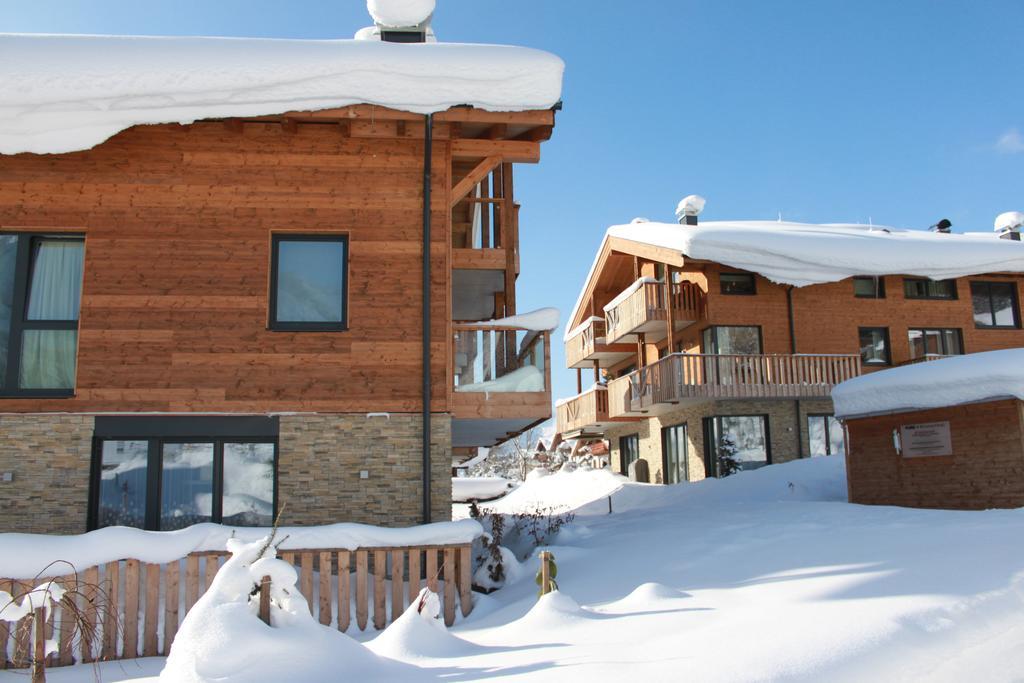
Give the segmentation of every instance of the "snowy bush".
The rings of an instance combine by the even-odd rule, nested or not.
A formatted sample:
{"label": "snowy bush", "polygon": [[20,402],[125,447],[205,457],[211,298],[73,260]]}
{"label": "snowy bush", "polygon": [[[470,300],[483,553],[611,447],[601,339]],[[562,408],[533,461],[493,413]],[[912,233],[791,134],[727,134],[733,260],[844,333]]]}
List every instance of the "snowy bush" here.
{"label": "snowy bush", "polygon": [[520,559],[529,558],[537,547],[547,545],[552,541],[564,525],[571,523],[575,517],[575,513],[570,511],[562,512],[562,508],[537,505],[529,511],[504,515],[474,506],[470,508],[471,515],[481,523],[486,533],[474,545],[474,587],[484,592],[490,592],[518,579],[520,574]]}

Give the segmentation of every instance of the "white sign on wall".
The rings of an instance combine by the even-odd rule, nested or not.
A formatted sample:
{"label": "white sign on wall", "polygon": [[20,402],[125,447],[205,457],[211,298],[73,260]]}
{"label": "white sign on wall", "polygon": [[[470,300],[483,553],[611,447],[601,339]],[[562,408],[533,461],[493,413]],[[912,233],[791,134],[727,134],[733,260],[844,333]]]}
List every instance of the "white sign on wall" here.
{"label": "white sign on wall", "polygon": [[949,421],[916,424],[900,425],[900,439],[903,457],[916,457],[945,456],[952,455],[952,448],[950,426]]}

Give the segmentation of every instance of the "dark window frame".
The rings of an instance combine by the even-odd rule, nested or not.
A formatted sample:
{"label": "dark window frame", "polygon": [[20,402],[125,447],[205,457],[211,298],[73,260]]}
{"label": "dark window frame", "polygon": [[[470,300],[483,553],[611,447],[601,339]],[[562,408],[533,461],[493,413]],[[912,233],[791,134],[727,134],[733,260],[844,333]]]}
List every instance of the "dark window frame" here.
{"label": "dark window frame", "polygon": [[[1021,320],[1018,297],[1017,284],[1015,281],[970,281],[969,285],[972,301],[972,318],[974,319],[975,329],[1021,329]],[[992,285],[1001,285],[1008,286],[1011,292],[1012,304],[1012,311],[1015,322],[1011,325],[1002,325],[994,324],[995,319],[992,290]],[[975,295],[975,286],[984,286],[987,291],[987,297],[989,301],[990,312],[993,324],[979,324],[974,316],[978,314],[973,308],[973,299]]]}
{"label": "dark window frame", "polygon": [[702,419],[702,428],[704,440],[704,456],[705,476],[720,478],[717,463],[717,454],[712,449],[717,450],[714,421],[723,418],[759,418],[763,419],[766,458],[765,467],[773,464],[770,415],[766,413],[744,413],[742,414],[719,414],[707,416]]}
{"label": "dark window frame", "polygon": [[665,484],[669,484],[668,477],[669,468],[668,465],[668,452],[666,434],[671,430],[682,428],[684,437],[683,442],[682,465],[684,479],[680,482],[670,482],[673,483],[681,483],[690,481],[689,460],[689,442],[688,423],[684,421],[661,428],[662,464],[663,479]]}
{"label": "dark window frame", "polygon": [[808,446],[807,457],[813,457],[810,448],[810,422],[812,418],[823,418],[825,422],[824,434],[826,443],[826,456],[831,456],[835,454],[833,450],[831,432],[828,428],[828,422],[829,418],[836,420],[834,413],[806,413],[806,426],[808,438]]}
{"label": "dark window frame", "polygon": [[[942,333],[951,331],[956,332],[959,342],[960,354],[947,354],[945,349],[937,355],[962,355],[966,353],[962,330],[961,328],[946,328],[924,327],[908,327],[907,331],[908,335],[908,347],[911,343],[909,337],[910,333],[915,331],[923,333],[932,332],[937,332]],[[946,343],[945,334],[939,334],[940,342],[944,347]],[[927,350],[924,356],[911,356],[912,361],[918,358],[922,358],[927,356]],[[912,351],[912,345],[909,350]]]}
{"label": "dark window frame", "polygon": [[7,366],[5,376],[0,378],[0,398],[8,399],[31,398],[72,398],[77,394],[78,350],[76,343],[75,366],[75,387],[58,389],[20,388],[20,380],[23,333],[27,330],[69,330],[80,334],[79,321],[28,320],[31,280],[34,270],[33,247],[40,240],[79,242],[85,247],[85,235],[81,233],[51,233],[43,231],[27,232],[15,232],[3,231],[3,235],[18,236],[11,313]]}
{"label": "dark window frame", "polygon": [[279,465],[280,451],[277,418],[151,417],[101,418],[97,422],[92,442],[86,531],[98,529],[101,478],[102,472],[102,446],[105,441],[146,441],[148,449],[144,530],[158,531],[162,500],[163,448],[165,444],[210,443],[214,445],[213,475],[211,505],[211,523],[222,524],[223,484],[223,447],[225,443],[270,443],[274,446],[273,469],[272,519],[276,519],[279,508]]}
{"label": "dark window frame", "polygon": [[885,358],[884,362],[873,362],[865,361],[862,354],[861,356],[859,352],[861,365],[867,367],[885,367],[893,365],[892,356],[892,348],[889,328],[884,326],[860,326],[858,329],[858,351],[861,347],[860,341],[863,331],[868,330],[882,330],[885,342]]}
{"label": "dark window frame", "polygon": [[[719,291],[721,295],[752,296],[757,294],[756,276],[754,273],[740,272],[729,272],[719,272]],[[750,285],[750,291],[725,291],[725,286],[723,280],[723,276],[737,276],[749,279]]]}
{"label": "dark window frame", "polygon": [[[621,474],[628,476],[628,465],[640,459],[639,448],[639,433],[634,433],[630,434],[619,436],[619,457]],[[626,462],[625,457],[626,450],[623,445],[630,440],[635,441],[635,448],[634,452],[635,458],[628,463]]]}
{"label": "dark window frame", "polygon": [[[272,331],[295,332],[336,332],[349,330],[349,273],[351,257],[350,248],[350,241],[348,233],[274,233],[271,237],[271,257],[268,322],[268,329]],[[279,248],[281,242],[330,242],[343,244],[342,287],[341,322],[309,322],[279,321],[277,317],[279,262]]]}
{"label": "dark window frame", "polygon": [[[908,277],[903,279],[904,298],[908,300],[923,300],[954,301],[959,300],[958,283],[956,279],[934,280],[927,278],[912,278]],[[952,290],[952,296],[939,296],[928,292],[930,284],[939,282],[950,283]],[[910,294],[906,291],[909,283],[924,283],[926,292],[924,295]]]}
{"label": "dark window frame", "polygon": [[[856,276],[852,278],[854,285],[854,294],[855,298],[874,300],[886,298],[886,285],[884,276]],[[874,289],[874,294],[859,294],[856,290],[856,282],[870,281]]]}

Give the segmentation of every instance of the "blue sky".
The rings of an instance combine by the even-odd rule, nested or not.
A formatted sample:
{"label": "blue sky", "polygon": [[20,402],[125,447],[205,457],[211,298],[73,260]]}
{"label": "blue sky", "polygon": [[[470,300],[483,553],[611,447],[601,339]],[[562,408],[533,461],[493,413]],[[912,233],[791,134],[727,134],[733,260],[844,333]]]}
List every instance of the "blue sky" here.
{"label": "blue sky", "polygon": [[[528,45],[555,52],[567,62],[563,109],[539,166],[519,166],[516,196],[522,204],[522,270],[519,293],[520,310],[554,304],[567,317],[606,226],[639,216],[670,221],[676,201],[688,193],[707,197],[706,219],[785,219],[805,221],[865,221],[921,229],[947,216],[958,230],[989,230],[997,212],[1024,209],[1024,50],[1020,46],[1024,1],[875,0],[856,2],[805,0],[726,2],[719,0],[439,0],[434,25],[440,40]],[[0,0],[0,31],[345,38],[369,23],[363,0],[93,0]],[[556,395],[575,392],[575,373],[565,370],[560,342],[552,348]]]}

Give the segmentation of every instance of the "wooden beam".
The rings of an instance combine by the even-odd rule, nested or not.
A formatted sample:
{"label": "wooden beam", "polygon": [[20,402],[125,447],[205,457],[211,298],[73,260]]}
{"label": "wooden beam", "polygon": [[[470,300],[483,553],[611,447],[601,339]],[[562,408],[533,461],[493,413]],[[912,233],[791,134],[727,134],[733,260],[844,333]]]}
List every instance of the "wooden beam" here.
{"label": "wooden beam", "polygon": [[452,154],[453,158],[462,159],[474,159],[495,156],[506,162],[537,163],[540,159],[540,144],[535,142],[465,139],[459,139],[451,141]]}
{"label": "wooden beam", "polygon": [[462,179],[452,188],[450,206],[454,207],[472,191],[474,187],[485,179],[491,171],[501,163],[502,159],[498,156],[488,156],[475,167]]}
{"label": "wooden beam", "polygon": [[506,123],[524,125],[553,126],[555,122],[555,112],[549,109],[514,112],[494,112],[477,109],[470,107],[455,107],[448,110],[434,115],[434,121],[476,123]]}
{"label": "wooden beam", "polygon": [[537,126],[526,131],[515,137],[514,140],[519,141],[540,142],[548,140],[551,138],[553,131],[553,126]]}
{"label": "wooden beam", "polygon": [[507,136],[508,124],[504,123],[493,124],[485,133],[484,137],[491,140],[502,140]]}

